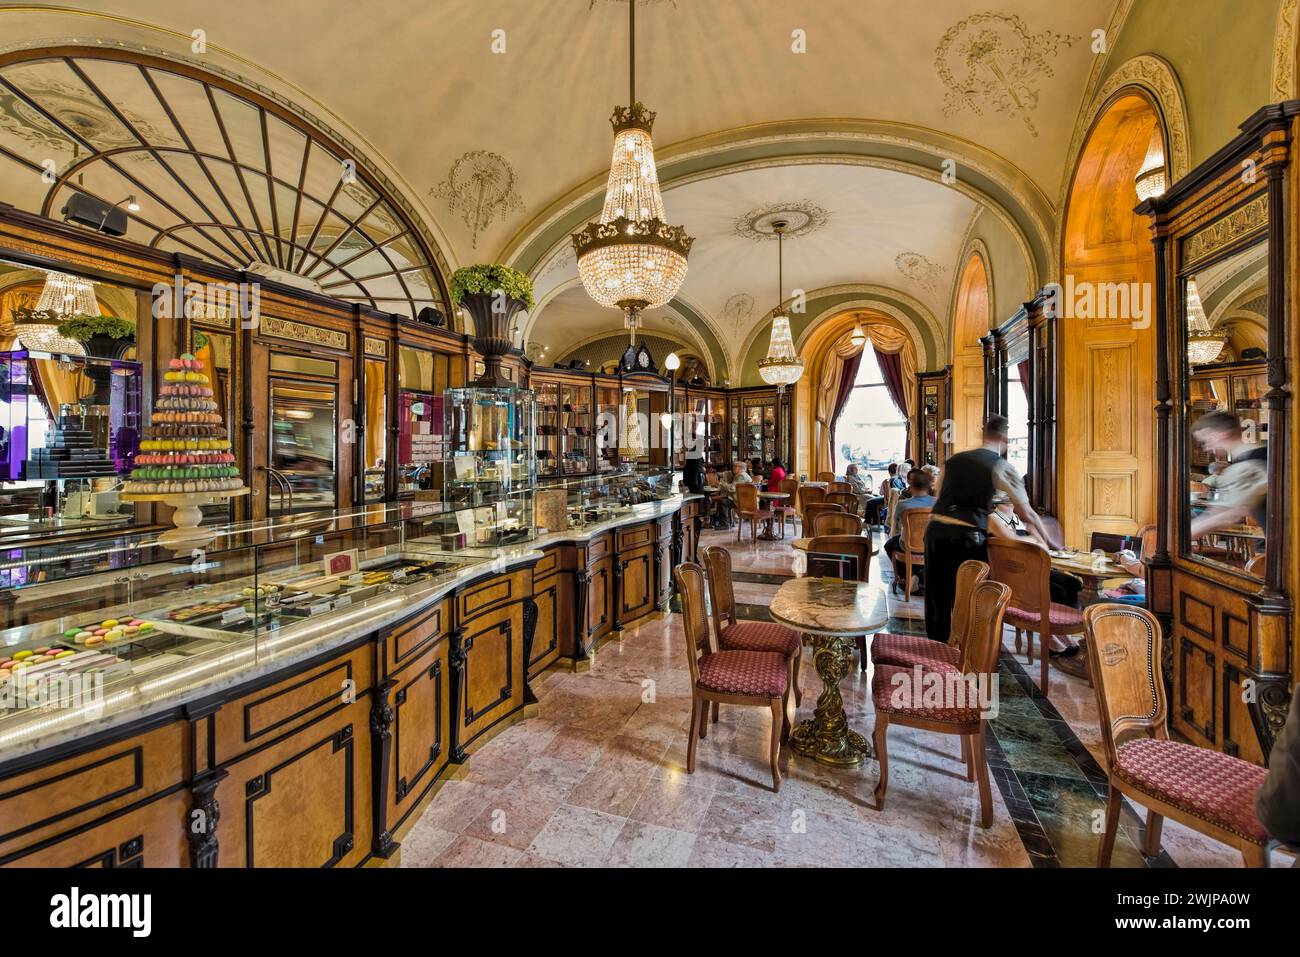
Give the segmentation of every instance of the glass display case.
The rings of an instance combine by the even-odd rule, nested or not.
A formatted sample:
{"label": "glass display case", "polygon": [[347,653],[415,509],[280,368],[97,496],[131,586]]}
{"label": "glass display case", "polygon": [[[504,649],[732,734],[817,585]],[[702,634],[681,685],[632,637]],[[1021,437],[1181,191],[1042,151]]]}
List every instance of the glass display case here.
{"label": "glass display case", "polygon": [[555,475],[561,470],[560,443],[561,417],[560,412],[560,390],[558,384],[551,382],[539,382],[535,390],[536,408],[536,473],[543,476]]}
{"label": "glass display case", "polygon": [[575,475],[586,474],[592,471],[593,444],[593,424],[592,391],[589,385],[572,385],[564,384],[559,389],[560,453],[560,468],[565,475]]}
{"label": "glass display case", "polygon": [[111,537],[74,548],[47,546],[5,550],[0,556],[0,669],[0,753],[30,737],[76,729],[87,720],[131,713],[152,704],[204,693],[214,681],[234,678],[303,654],[353,628],[365,629],[385,615],[400,615],[486,561],[486,556],[448,550],[463,523],[459,514],[440,503],[410,502],[346,512],[289,516],[267,523],[221,526],[207,548],[173,552],[146,534]]}
{"label": "glass display case", "polygon": [[446,424],[445,401],[443,397],[404,389],[398,396],[398,459],[399,493],[412,495],[418,498],[429,496],[436,497],[442,481],[444,466],[449,452],[445,430]]}
{"label": "glass display case", "polygon": [[619,440],[619,427],[622,394],[617,386],[597,386],[596,391],[597,404],[596,441],[596,471],[600,473],[617,472],[620,467]]}
{"label": "glass display case", "polygon": [[674,495],[673,471],[667,468],[649,467],[638,467],[608,474],[591,476],[558,483],[566,492],[566,505],[568,516],[568,529],[579,529],[632,514],[638,506],[669,499]]}
{"label": "glass display case", "polygon": [[537,477],[535,440],[536,424],[536,401],[533,391],[510,388],[472,387],[448,391],[444,396],[448,450],[443,486],[443,499],[451,508],[471,510],[460,515],[462,546],[508,544],[528,540],[533,534],[533,495]]}
{"label": "glass display case", "polygon": [[757,460],[764,464],[770,462],[775,455],[776,431],[776,406],[773,401],[760,399],[747,399],[744,404],[744,434],[743,457],[748,463]]}

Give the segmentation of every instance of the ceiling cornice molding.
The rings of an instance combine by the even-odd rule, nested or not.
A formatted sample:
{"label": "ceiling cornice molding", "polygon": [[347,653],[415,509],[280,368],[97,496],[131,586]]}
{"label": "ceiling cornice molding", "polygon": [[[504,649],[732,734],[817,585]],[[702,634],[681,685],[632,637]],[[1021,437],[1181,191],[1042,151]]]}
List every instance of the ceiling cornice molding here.
{"label": "ceiling cornice molding", "polygon": [[[842,119],[778,121],[714,133],[677,143],[657,152],[658,170],[662,189],[749,168],[827,162],[849,165],[873,165],[870,161],[955,188],[998,213],[1027,251],[1035,283],[1052,261],[1051,244],[1056,211],[1047,196],[1022,169],[994,152],[942,131],[889,121]],[[607,180],[603,172],[561,196],[539,212],[506,243],[497,259],[529,273],[548,259],[573,231],[597,214]],[[958,176],[954,183],[943,183],[943,161],[954,161]],[[756,158],[742,154],[757,149],[765,152]]]}

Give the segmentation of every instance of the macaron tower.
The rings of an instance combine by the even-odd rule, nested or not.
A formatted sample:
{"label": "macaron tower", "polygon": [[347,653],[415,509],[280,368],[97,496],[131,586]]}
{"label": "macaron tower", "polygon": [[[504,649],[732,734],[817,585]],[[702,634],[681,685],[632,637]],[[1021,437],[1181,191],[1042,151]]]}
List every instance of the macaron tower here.
{"label": "macaron tower", "polygon": [[213,390],[200,360],[188,353],[170,360],[154,407],[151,426],[147,427],[124,491],[129,494],[145,495],[199,493],[217,493],[240,489],[242,485],[226,428],[218,412]]}

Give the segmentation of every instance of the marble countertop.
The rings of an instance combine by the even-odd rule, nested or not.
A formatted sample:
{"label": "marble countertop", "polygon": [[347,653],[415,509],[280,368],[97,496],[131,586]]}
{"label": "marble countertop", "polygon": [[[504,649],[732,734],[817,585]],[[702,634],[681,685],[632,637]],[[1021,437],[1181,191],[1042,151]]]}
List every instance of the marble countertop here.
{"label": "marble countertop", "polygon": [[840,579],[802,577],[784,582],[772,600],[769,609],[773,618],[790,628],[809,634],[836,636],[855,636],[875,633],[886,626],[888,614],[884,590],[877,583],[844,581]]}
{"label": "marble countertop", "polygon": [[[159,668],[156,674],[134,674],[118,685],[105,680],[102,696],[84,705],[33,707],[0,720],[0,771],[10,761],[227,692],[341,647],[368,634],[385,629],[420,612],[473,581],[541,560],[545,547],[581,543],[623,526],[666,517],[681,509],[683,497],[676,495],[661,501],[634,506],[628,513],[589,527],[551,533],[528,542],[496,548],[461,549],[456,557],[477,559],[432,581],[379,594],[371,599],[250,638],[229,643],[194,656],[186,666],[173,669]],[[407,542],[408,549],[419,549],[420,539]]]}

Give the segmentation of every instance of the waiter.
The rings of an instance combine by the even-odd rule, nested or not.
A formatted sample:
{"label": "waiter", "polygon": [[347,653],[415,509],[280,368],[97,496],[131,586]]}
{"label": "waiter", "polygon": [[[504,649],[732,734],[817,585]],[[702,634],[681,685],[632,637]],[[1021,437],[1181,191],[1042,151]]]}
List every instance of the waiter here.
{"label": "waiter", "polygon": [[1060,546],[1030,505],[1021,477],[1003,456],[1007,446],[1009,423],[1005,416],[991,415],[985,424],[982,447],[953,455],[944,466],[942,486],[925,534],[926,578],[925,610],[927,637],[937,641],[948,642],[958,567],[967,560],[987,561],[987,524],[996,491],[1007,495],[1017,515],[1052,548]]}

